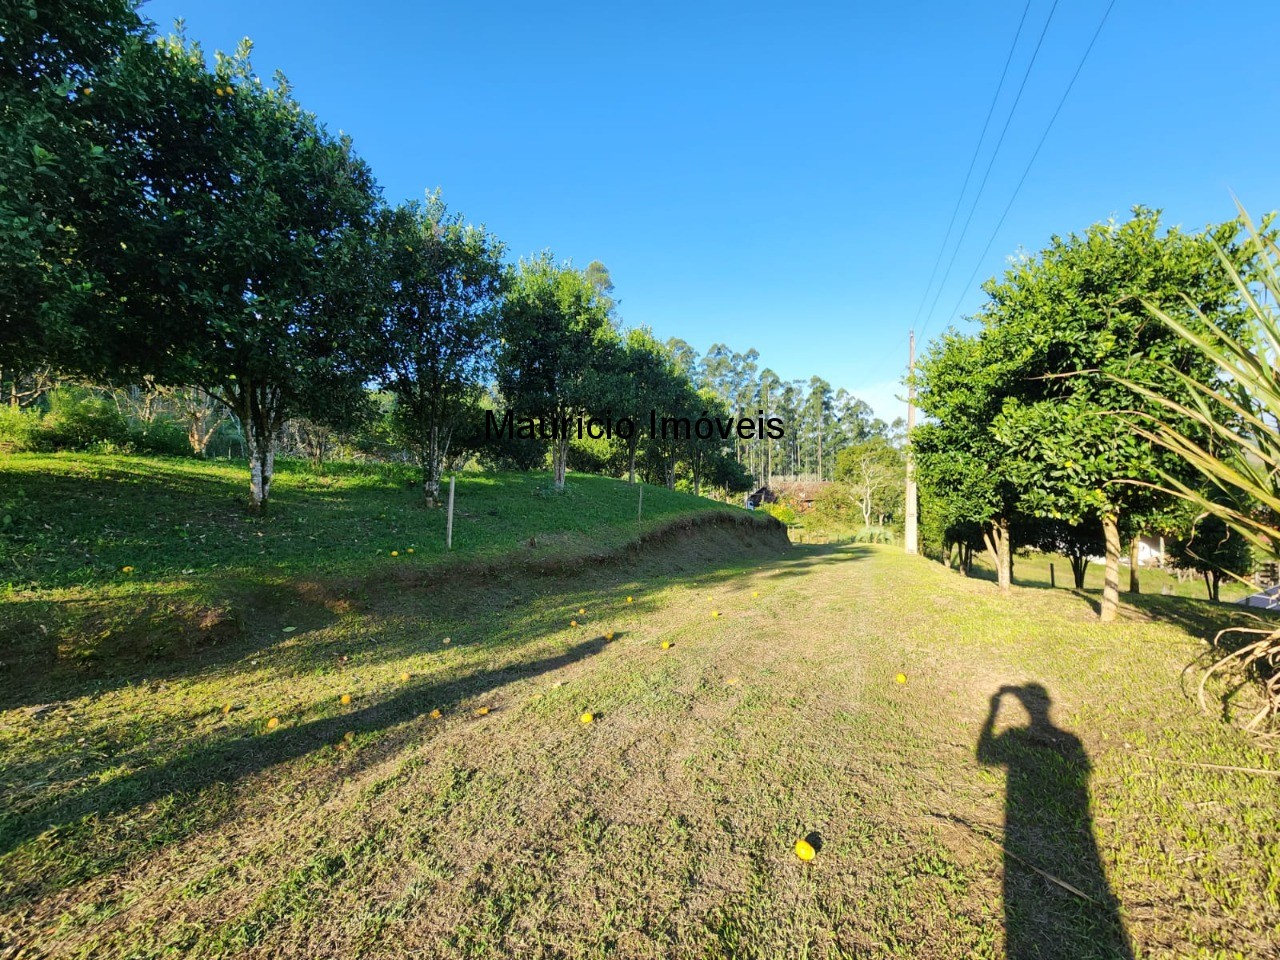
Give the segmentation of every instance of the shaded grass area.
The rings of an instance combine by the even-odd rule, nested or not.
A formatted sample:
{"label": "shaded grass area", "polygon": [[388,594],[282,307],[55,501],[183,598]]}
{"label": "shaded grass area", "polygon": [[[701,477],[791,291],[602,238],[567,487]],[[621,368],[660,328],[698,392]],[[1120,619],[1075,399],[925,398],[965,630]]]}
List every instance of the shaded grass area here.
{"label": "shaded grass area", "polygon": [[[1205,653],[1202,637],[1245,612],[1166,596],[1126,597],[1120,624],[1098,625],[1087,595],[1019,588],[1010,595],[885,547],[782,547],[768,529],[747,521],[696,526],[656,540],[627,564],[468,566],[453,577],[336,574],[265,578],[226,602],[242,617],[238,633],[175,644],[165,656],[65,658],[38,698],[22,661],[0,676],[0,940],[63,956],[640,957],[1120,957],[1240,957],[1269,956],[1280,941],[1280,779],[1183,766],[1194,762],[1280,769],[1273,752],[1194,706],[1184,670]],[[1025,692],[1005,696],[980,747],[993,696],[1004,687]],[[821,849],[806,865],[791,850],[806,835]]]}
{"label": "shaded grass area", "polygon": [[[1070,560],[1062,556],[1031,551],[1014,557],[1014,583],[1020,586],[1074,590]],[[1174,571],[1143,566],[1140,570],[1140,595],[1168,596],[1207,600],[1207,591],[1200,575],[1180,578]],[[1220,586],[1221,603],[1230,603],[1256,592],[1253,587],[1225,577]],[[1086,568],[1084,591],[1100,598],[1103,587],[1104,569],[1102,563],[1094,562]],[[972,575],[995,583],[996,575],[988,556],[975,552]],[[1129,566],[1123,562],[1120,569],[1121,591],[1127,591],[1129,584]]]}

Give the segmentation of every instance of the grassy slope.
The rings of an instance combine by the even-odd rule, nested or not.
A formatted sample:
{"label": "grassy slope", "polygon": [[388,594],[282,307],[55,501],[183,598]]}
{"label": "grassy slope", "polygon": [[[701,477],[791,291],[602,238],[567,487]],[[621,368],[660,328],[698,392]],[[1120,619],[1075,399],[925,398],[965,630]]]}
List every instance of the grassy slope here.
{"label": "grassy slope", "polygon": [[[1200,638],[1229,611],[1196,602],[1144,595],[1117,626],[1097,625],[1087,596],[1022,588],[1011,597],[890,549],[803,547],[777,559],[733,530],[717,529],[663,545],[631,567],[592,566],[573,574],[471,570],[465,578],[394,578],[386,584],[315,578],[240,639],[169,660],[67,666],[56,709],[34,712],[39,686],[5,681],[0,746],[5,815],[0,822],[0,924],[11,939],[69,955],[454,956],[1003,956],[1004,909],[1045,956],[1108,957],[1117,930],[1101,910],[1001,856],[1007,770],[976,762],[975,745],[990,695],[1003,684],[1041,683],[1050,691],[1053,723],[1078,737],[1089,759],[1092,823],[1106,880],[1079,854],[1090,823],[1068,800],[1072,769],[1051,743],[1006,747],[1003,760],[1026,769],[1017,808],[1037,823],[1013,845],[1025,860],[1106,902],[1108,882],[1120,901],[1124,925],[1145,956],[1262,957],[1280,941],[1280,779],[1181,767],[1169,759],[1278,768],[1274,757],[1217,720],[1201,716],[1184,691],[1183,668],[1204,651]],[[818,859],[806,866],[790,852],[796,838],[812,831],[822,839]],[[1026,723],[1015,704],[1005,704],[999,729]]]}

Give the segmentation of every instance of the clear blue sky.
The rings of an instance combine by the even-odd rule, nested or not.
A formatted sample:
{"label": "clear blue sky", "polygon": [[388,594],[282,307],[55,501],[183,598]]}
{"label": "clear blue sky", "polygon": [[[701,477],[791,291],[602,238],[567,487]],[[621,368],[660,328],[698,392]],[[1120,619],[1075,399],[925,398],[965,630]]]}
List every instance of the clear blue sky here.
{"label": "clear blue sky", "polygon": [[[719,340],[740,351],[753,346],[783,379],[819,375],[864,397],[886,417],[900,414],[893,385],[905,364],[906,341],[1026,1],[796,4],[709,3],[297,2],[290,0],[151,0],[142,11],[166,31],[177,16],[209,51],[252,37],[258,73],[285,72],[301,101],[332,128],[350,133],[393,202],[440,187],[449,206],[496,232],[516,257],[546,248],[580,266],[599,258],[612,270],[624,320],[705,348]],[[1280,131],[1274,122],[1280,97],[1271,54],[1280,27],[1280,4],[1267,0],[1215,4],[1185,0],[1118,0],[1022,191],[985,257],[978,258],[1110,0],[1060,0],[969,231],[927,330],[930,337],[981,303],[980,280],[1001,270],[1008,256],[1142,203],[1165,210],[1167,222],[1194,228],[1233,215],[1233,191],[1255,215],[1279,207]],[[968,196],[974,191],[1054,0],[1033,0]]]}

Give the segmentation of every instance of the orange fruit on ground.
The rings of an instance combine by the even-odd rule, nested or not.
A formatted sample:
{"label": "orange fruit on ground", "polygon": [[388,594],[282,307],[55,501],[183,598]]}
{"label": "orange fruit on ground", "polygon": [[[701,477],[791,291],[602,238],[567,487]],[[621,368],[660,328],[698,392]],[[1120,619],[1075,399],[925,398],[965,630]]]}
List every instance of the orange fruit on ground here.
{"label": "orange fruit on ground", "polygon": [[343,694],[340,698],[341,705],[349,705],[352,701],[350,694]]}
{"label": "orange fruit on ground", "polygon": [[280,720],[276,717],[271,717],[266,724],[266,728],[269,730],[273,730],[277,728],[280,724]]}
{"label": "orange fruit on ground", "polygon": [[815,857],[816,852],[813,846],[806,839],[799,839],[795,845],[795,854],[803,861],[810,861]]}
{"label": "orange fruit on ground", "polygon": [[589,712],[584,712],[580,717],[580,722],[584,724],[589,724],[594,721],[594,717],[593,713]]}
{"label": "orange fruit on ground", "polygon": [[441,710],[437,708],[430,711],[430,717],[434,719],[439,719],[442,715]]}
{"label": "orange fruit on ground", "polygon": [[662,641],[661,648],[665,650],[671,647],[671,641]]}
{"label": "orange fruit on ground", "polygon": [[585,613],[585,608],[580,607],[577,611],[579,615],[584,615]]}
{"label": "orange fruit on ground", "polygon": [[899,684],[905,684],[907,681],[907,676],[903,673],[898,673],[895,677],[895,681]]}
{"label": "orange fruit on ground", "polygon": [[411,678],[411,674],[407,672],[402,672],[399,678],[403,681],[409,681]]}
{"label": "orange fruit on ground", "polygon": [[576,619],[570,621],[570,626],[573,627],[577,627],[578,623]]}

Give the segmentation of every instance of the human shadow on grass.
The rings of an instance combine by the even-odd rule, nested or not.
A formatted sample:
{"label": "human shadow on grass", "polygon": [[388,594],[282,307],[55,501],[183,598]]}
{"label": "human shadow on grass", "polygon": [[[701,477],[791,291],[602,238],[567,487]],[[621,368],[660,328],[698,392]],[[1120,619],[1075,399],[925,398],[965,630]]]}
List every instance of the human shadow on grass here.
{"label": "human shadow on grass", "polygon": [[[196,801],[203,790],[219,783],[228,784],[326,747],[343,743],[347,732],[359,737],[417,719],[437,707],[447,712],[461,700],[495,691],[509,683],[558,670],[599,653],[608,643],[600,636],[575,644],[558,654],[528,663],[481,671],[445,682],[414,684],[363,709],[280,728],[272,733],[258,733],[251,729],[186,751],[164,762],[160,768],[146,767],[94,785],[56,803],[0,818],[0,857],[47,831],[68,827],[89,816],[95,823],[160,800]],[[40,877],[20,890],[15,882],[3,900],[35,896],[75,881],[75,877]],[[379,742],[370,754],[382,755],[399,748],[415,734],[404,729],[388,742]],[[178,834],[209,826],[187,818]],[[128,850],[118,850],[112,860],[128,856]],[[96,870],[111,866],[99,863]]]}
{"label": "human shadow on grass", "polygon": [[[1004,834],[1003,893],[1006,955],[1012,960],[1104,960],[1132,960],[1133,952],[1119,912],[1119,904],[1108,884],[1094,837],[1089,790],[1090,763],[1080,739],[1054,725],[1049,716],[1051,699],[1040,684],[1030,683],[1020,686],[1003,686],[991,698],[989,712],[980,734],[976,752],[979,763],[1007,767]],[[1029,725],[994,734],[996,719],[1007,697],[1022,705],[1030,718]]]}

